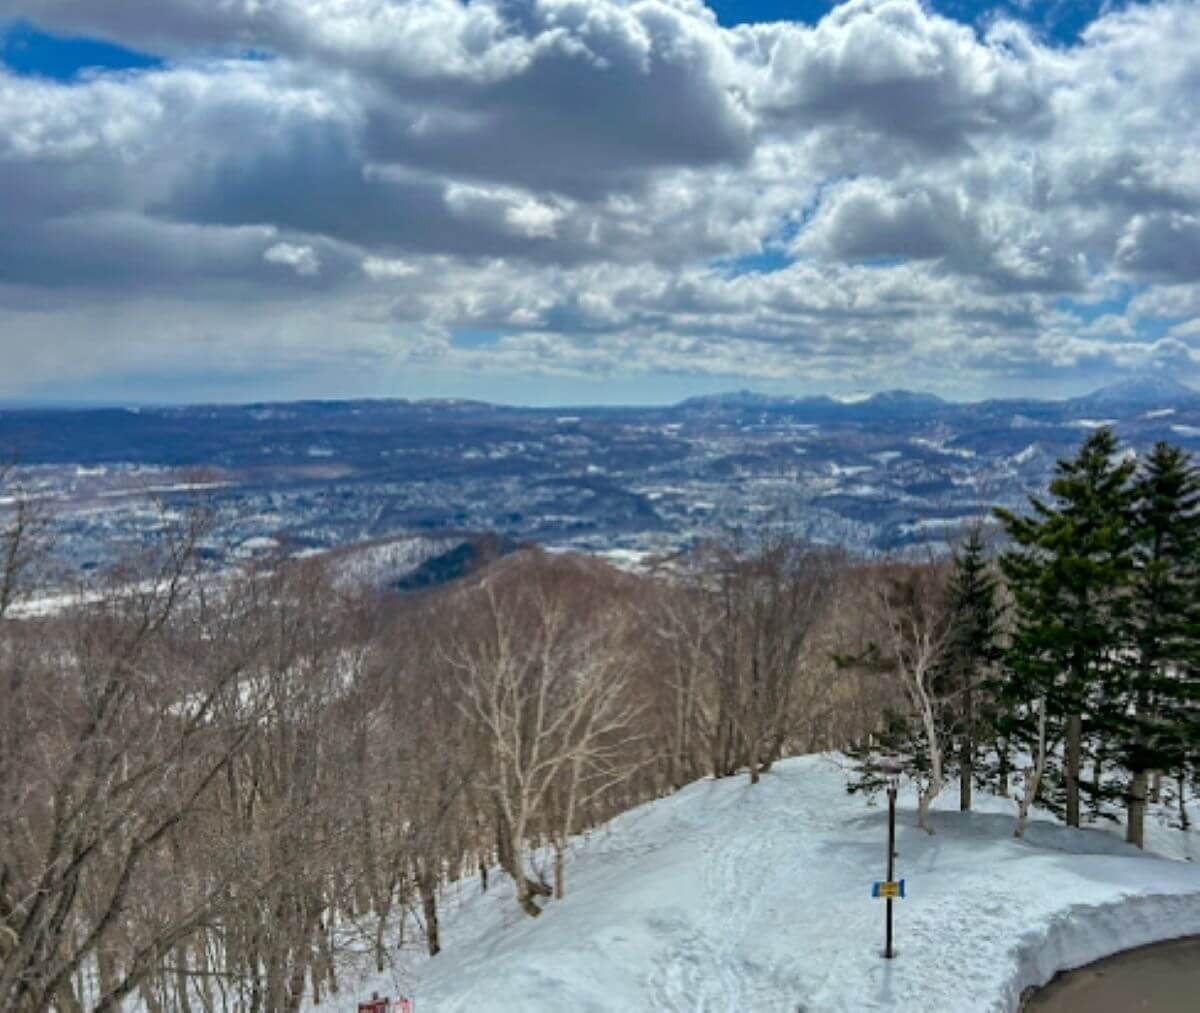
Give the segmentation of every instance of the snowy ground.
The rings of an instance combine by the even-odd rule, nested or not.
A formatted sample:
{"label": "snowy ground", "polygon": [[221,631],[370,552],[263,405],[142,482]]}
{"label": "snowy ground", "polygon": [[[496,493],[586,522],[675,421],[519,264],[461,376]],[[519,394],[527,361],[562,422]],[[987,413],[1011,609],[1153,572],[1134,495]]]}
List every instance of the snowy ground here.
{"label": "snowy ground", "polygon": [[536,921],[518,913],[502,876],[485,896],[474,881],[464,883],[443,924],[443,954],[355,984],[347,974],[339,1008],[371,993],[412,996],[420,1013],[463,1010],[580,1011],[598,1010],[831,1011],[899,1010],[908,1012],[1016,1010],[1023,989],[1045,983],[1054,973],[1147,942],[1200,932],[1200,853],[1200,837],[1148,821],[1149,848],[1178,860],[1143,854],[1121,842],[1118,829],[1069,830],[1045,819],[1032,823],[1024,841],[1013,839],[1013,805],[984,795],[975,813],[958,814],[956,790],[942,797],[934,837],[914,828],[914,798],[901,790],[897,864],[909,893],[896,907],[897,959],[882,960],[884,903],[870,897],[870,885],[885,873],[886,808],[845,793],[845,775],[833,757],[803,757],[783,762],[754,788],[743,778],[695,783],[677,794],[633,810],[579,842],[568,867],[566,900],[551,903]]}

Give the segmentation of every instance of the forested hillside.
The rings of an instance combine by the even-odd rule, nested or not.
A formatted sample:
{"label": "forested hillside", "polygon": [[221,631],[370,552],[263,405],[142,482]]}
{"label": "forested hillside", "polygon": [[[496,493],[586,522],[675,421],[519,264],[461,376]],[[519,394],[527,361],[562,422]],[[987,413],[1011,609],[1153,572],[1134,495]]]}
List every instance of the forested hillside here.
{"label": "forested hillside", "polygon": [[1200,529],[1197,473],[1188,456],[1166,444],[1133,459],[1101,428],[1056,469],[1050,488],[1024,511],[997,513],[1007,539],[990,545],[980,524],[949,559],[927,555],[861,560],[766,527],[695,545],[648,576],[622,573],[595,559],[520,547],[453,581],[400,594],[353,582],[333,559],[265,560],[217,572],[199,548],[216,520],[203,504],[163,518],[157,550],[99,574],[57,611],[22,608],[37,593],[50,530],[38,505],[9,482],[0,559],[0,1009],[116,1010],[132,999],[151,1009],[297,1010],[302,1002],[341,1004],[346,961],[366,953],[379,972],[414,941],[437,956],[447,899],[502,883],[514,919],[534,918],[573,895],[571,839],[625,811],[703,778],[740,778],[754,792],[788,755],[843,749],[852,759],[851,792],[877,789],[884,756],[903,764],[913,791],[915,824],[935,834],[938,796],[954,785],[964,810],[980,788],[1012,800],[1012,832],[1025,834],[1035,806],[1061,813],[1068,826],[1119,819],[1132,844],[1144,844],[1147,806],[1186,829],[1200,719]]}

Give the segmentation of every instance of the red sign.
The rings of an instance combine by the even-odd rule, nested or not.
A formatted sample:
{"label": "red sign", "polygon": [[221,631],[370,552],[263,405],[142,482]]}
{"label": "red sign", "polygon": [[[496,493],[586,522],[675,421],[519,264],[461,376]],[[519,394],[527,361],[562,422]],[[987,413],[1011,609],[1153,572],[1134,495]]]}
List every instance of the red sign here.
{"label": "red sign", "polygon": [[415,1005],[410,998],[402,998],[393,1002],[385,997],[380,999],[377,995],[368,1000],[358,1002],[358,1013],[415,1013]]}

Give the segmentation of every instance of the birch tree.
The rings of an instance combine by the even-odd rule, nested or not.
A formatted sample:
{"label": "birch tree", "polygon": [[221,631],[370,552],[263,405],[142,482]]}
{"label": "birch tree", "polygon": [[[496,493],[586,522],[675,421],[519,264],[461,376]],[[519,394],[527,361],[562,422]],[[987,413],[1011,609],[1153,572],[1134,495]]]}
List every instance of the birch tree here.
{"label": "birch tree", "polygon": [[538,586],[502,595],[489,585],[477,598],[484,625],[474,636],[461,636],[447,655],[459,678],[463,714],[481,730],[490,752],[486,781],[495,807],[501,864],[516,885],[517,902],[531,917],[541,913],[534,896],[550,896],[554,889],[540,877],[530,877],[526,855],[532,831],[548,821],[552,793],[557,786],[560,795],[559,818],[551,835],[555,843],[560,871],[563,844],[574,826],[577,809],[598,785],[621,774],[620,755],[629,742],[635,710],[626,693],[627,675],[621,663],[617,637],[622,620],[607,610],[582,620],[572,615],[561,598]]}
{"label": "birch tree", "polygon": [[950,633],[941,572],[934,566],[895,564],[882,578],[871,583],[868,597],[870,610],[877,624],[881,662],[899,683],[911,709],[911,720],[915,725],[914,741],[919,760],[915,771],[918,785],[918,826],[930,833],[934,832],[928,821],[929,808],[944,786],[945,732],[950,692],[939,682],[940,666]]}
{"label": "birch tree", "polygon": [[1018,816],[1014,836],[1020,838],[1024,834],[1032,805],[1038,795],[1045,770],[1048,753],[1046,704],[1045,698],[1039,698],[1032,706],[1037,730],[1031,764],[1024,769],[1022,791],[1021,795],[1018,799]]}

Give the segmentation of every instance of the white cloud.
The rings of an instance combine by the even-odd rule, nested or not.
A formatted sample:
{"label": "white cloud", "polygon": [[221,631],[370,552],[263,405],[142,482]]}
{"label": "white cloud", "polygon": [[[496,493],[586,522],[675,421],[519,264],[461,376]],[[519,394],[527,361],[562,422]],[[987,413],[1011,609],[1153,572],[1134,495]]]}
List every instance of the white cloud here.
{"label": "white cloud", "polygon": [[[32,386],[51,375],[55,341],[67,355],[80,319],[89,314],[108,353],[86,368],[129,368],[147,354],[123,329],[164,335],[153,357],[183,369],[218,328],[240,329],[239,363],[321,360],[332,332],[375,363],[409,359],[559,372],[725,372],[814,384],[843,372],[890,387],[901,362],[909,385],[941,386],[1161,360],[1191,371],[1188,322],[1200,317],[1200,102],[1200,7],[1180,0],[1127,8],[1098,19],[1074,46],[1051,45],[1013,21],[996,21],[983,35],[912,0],[849,0],[815,25],[775,23],[725,29],[699,0],[106,0],[0,0],[0,11],[70,35],[93,34],[167,55],[166,67],[57,83],[0,72],[0,347],[23,372],[8,384]],[[276,307],[282,299],[303,307],[286,342],[245,307]],[[448,343],[455,327],[495,329],[500,342],[467,352]],[[1098,318],[1063,305],[1106,302]],[[39,355],[18,351],[37,335]]]}
{"label": "white cloud", "polygon": [[264,252],[263,257],[269,263],[290,266],[299,276],[308,277],[317,275],[320,271],[320,258],[311,246],[281,242],[272,246]]}
{"label": "white cloud", "polygon": [[363,261],[363,270],[373,280],[383,280],[404,278],[418,273],[418,269],[410,263],[401,259],[393,258],[369,257]]}

